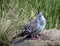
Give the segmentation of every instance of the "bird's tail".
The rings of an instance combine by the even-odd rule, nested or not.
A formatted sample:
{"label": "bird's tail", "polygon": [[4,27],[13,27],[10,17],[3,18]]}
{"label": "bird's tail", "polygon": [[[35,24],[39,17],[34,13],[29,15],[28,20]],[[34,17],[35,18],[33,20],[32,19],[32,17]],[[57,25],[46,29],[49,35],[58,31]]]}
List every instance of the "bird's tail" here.
{"label": "bird's tail", "polygon": [[18,36],[23,37],[28,33],[25,31],[21,33],[16,36],[20,37]]}
{"label": "bird's tail", "polygon": [[12,38],[15,39],[19,37],[23,37],[29,33],[26,31],[20,33],[16,36]]}

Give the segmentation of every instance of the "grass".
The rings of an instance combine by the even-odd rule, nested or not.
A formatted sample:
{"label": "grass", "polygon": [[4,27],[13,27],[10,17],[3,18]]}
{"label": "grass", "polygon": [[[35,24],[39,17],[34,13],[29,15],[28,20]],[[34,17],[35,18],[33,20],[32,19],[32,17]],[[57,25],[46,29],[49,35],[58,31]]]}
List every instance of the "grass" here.
{"label": "grass", "polygon": [[20,0],[0,0],[0,5],[1,3],[0,8],[0,26],[1,24],[0,29],[0,38],[1,42],[5,41],[7,44],[9,40],[10,42],[13,36],[14,37],[16,34],[17,33],[22,29],[23,25],[27,23],[31,20],[35,18],[36,16],[37,9],[39,9],[43,14],[46,19],[47,22],[45,30],[46,29],[51,29],[55,28],[56,29],[60,29],[60,0],[22,0],[24,1]]}

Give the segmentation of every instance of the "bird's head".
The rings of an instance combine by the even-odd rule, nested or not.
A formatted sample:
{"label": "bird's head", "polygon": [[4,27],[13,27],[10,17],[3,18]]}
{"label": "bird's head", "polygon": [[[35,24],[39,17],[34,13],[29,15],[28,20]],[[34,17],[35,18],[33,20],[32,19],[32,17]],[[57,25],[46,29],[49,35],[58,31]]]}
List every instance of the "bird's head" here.
{"label": "bird's head", "polygon": [[42,13],[38,10],[37,14],[37,18],[41,18],[42,17]]}

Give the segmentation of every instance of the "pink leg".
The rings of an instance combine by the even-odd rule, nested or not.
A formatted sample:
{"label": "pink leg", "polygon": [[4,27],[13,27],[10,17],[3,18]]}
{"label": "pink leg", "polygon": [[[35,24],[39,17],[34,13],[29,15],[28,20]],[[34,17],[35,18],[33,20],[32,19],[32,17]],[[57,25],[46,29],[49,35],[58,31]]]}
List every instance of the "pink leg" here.
{"label": "pink leg", "polygon": [[39,39],[40,36],[37,34],[35,34],[31,36],[31,39],[35,40]]}
{"label": "pink leg", "polygon": [[42,34],[38,34],[40,39],[44,38],[43,37],[43,35]]}

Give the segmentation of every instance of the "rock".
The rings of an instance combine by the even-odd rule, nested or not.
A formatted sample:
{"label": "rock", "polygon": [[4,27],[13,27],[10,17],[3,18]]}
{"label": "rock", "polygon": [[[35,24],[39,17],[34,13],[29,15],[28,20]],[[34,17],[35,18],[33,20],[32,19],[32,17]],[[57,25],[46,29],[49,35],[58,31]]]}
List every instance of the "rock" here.
{"label": "rock", "polygon": [[45,41],[41,40],[30,40],[29,43],[33,45],[31,46],[47,46],[47,43]]}
{"label": "rock", "polygon": [[60,46],[60,30],[52,29],[50,30],[45,30],[40,34],[44,34],[40,36],[42,36],[42,39],[34,40],[23,40],[25,39],[21,40],[14,40],[12,44],[10,45],[13,46]]}
{"label": "rock", "polygon": [[46,35],[50,37],[48,38],[51,40],[60,40],[60,30],[53,29],[49,30],[45,30],[41,33]]}

